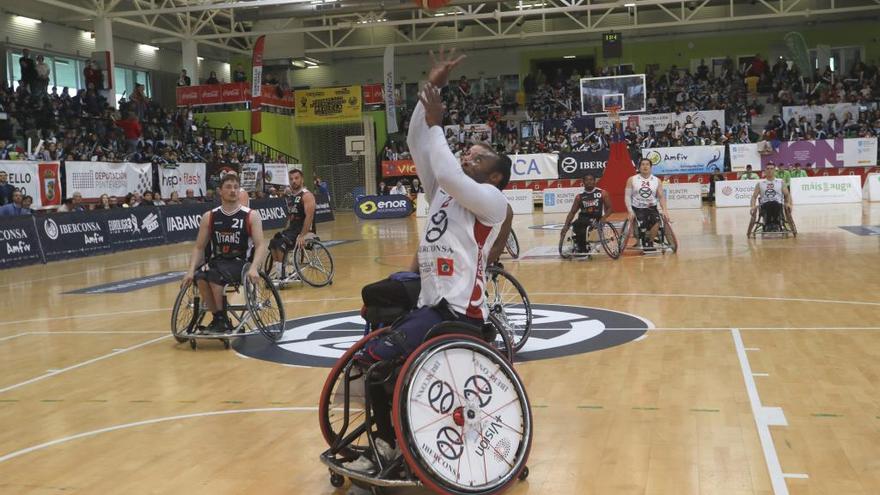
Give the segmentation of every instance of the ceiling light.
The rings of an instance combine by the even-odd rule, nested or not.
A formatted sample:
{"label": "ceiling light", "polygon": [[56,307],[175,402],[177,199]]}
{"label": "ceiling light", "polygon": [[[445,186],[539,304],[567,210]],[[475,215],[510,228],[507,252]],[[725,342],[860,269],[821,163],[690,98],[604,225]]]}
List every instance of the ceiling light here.
{"label": "ceiling light", "polygon": [[304,60],[303,60],[305,64],[307,64],[311,66],[315,66],[318,65],[318,64],[310,60],[306,59]]}
{"label": "ceiling light", "polygon": [[634,3],[626,3],[625,2],[624,7],[632,8],[630,7],[634,7],[637,5]]}
{"label": "ceiling light", "polygon": [[306,67],[306,69],[316,69],[320,67],[318,66],[310,66]]}
{"label": "ceiling light", "polygon": [[574,59],[577,57],[574,55],[567,55],[562,57],[565,59]]}
{"label": "ceiling light", "polygon": [[27,17],[18,15],[14,16],[14,20],[19,23],[34,26],[39,24],[42,22],[41,20]]}
{"label": "ceiling light", "polygon": [[139,47],[144,50],[154,51],[154,52],[159,50],[159,48],[155,46],[146,44],[140,44]]}
{"label": "ceiling light", "polygon": [[199,62],[203,62],[204,61],[204,57],[198,56],[197,59]]}

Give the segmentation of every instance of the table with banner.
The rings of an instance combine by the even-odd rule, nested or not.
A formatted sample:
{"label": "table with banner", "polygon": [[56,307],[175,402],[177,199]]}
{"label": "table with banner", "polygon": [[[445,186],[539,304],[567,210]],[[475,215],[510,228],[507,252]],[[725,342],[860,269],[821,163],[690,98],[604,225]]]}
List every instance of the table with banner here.
{"label": "table with banner", "polygon": [[862,201],[862,188],[860,178],[854,175],[845,175],[841,176],[821,176],[792,178],[789,188],[793,204],[797,205],[804,204],[858,203]]}
{"label": "table with banner", "polygon": [[701,208],[702,204],[702,184],[696,183],[683,182],[681,183],[664,183],[663,189],[666,196],[667,207],[670,209],[688,209]]}
{"label": "table with banner", "polygon": [[756,179],[740,180],[717,181],[715,184],[716,189],[715,202],[715,207],[735,207],[750,206],[751,198],[754,192],[755,186],[760,181]]}
{"label": "table with banner", "polygon": [[[44,216],[0,217],[0,268],[81,257],[139,248],[194,240],[197,236],[202,215],[217,204],[196,203],[158,207],[118,208],[85,212],[67,213]],[[251,200],[251,207],[261,215],[264,230],[284,228],[287,221],[286,207],[284,198]],[[328,200],[323,194],[315,196],[318,206],[315,223],[323,223],[334,219]]]}
{"label": "table with banner", "polygon": [[870,202],[876,202],[880,201],[880,173],[870,173],[866,179],[863,188],[863,197]]}

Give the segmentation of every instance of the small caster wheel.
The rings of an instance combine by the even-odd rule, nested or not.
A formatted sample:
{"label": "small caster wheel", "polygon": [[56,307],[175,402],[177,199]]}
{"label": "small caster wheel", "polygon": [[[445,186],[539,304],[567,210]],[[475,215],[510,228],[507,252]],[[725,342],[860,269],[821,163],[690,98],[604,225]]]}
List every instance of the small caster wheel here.
{"label": "small caster wheel", "polygon": [[178,344],[179,343],[184,343],[188,341],[189,339],[177,336],[176,334],[174,337]]}
{"label": "small caster wheel", "polygon": [[529,469],[527,466],[523,468],[523,470],[519,473],[518,477],[519,481],[524,481],[528,478],[529,474]]}
{"label": "small caster wheel", "polygon": [[222,338],[223,345],[226,350],[230,349],[230,340],[226,338],[224,338],[223,340]]}
{"label": "small caster wheel", "polygon": [[330,473],[330,483],[333,487],[338,488],[342,487],[345,482],[345,478],[341,475],[337,473]]}
{"label": "small caster wheel", "polygon": [[331,280],[329,283],[329,285],[333,285],[333,281]]}
{"label": "small caster wheel", "polygon": [[189,341],[191,349],[196,351],[197,345],[196,339],[190,339]]}

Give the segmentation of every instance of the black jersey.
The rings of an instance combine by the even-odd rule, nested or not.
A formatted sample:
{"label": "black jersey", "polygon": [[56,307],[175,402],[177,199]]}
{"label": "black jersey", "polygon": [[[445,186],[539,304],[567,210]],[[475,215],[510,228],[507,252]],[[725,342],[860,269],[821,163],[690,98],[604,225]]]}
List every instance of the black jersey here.
{"label": "black jersey", "polygon": [[580,212],[581,215],[597,218],[601,218],[604,214],[604,208],[605,204],[604,199],[604,191],[596,186],[590,191],[585,190],[578,195],[577,200],[579,204]]}
{"label": "black jersey", "polygon": [[[288,222],[287,230],[301,231],[306,218],[306,213],[303,199],[304,193],[308,191],[304,188],[297,194],[290,194],[285,196],[285,201],[287,210]],[[313,221],[312,230],[313,232],[315,229]]]}
{"label": "black jersey", "polygon": [[249,220],[251,209],[241,205],[237,210],[231,213],[224,212],[221,206],[210,210],[211,240],[211,248],[212,258],[230,260],[249,260],[253,245],[251,237],[251,228]]}

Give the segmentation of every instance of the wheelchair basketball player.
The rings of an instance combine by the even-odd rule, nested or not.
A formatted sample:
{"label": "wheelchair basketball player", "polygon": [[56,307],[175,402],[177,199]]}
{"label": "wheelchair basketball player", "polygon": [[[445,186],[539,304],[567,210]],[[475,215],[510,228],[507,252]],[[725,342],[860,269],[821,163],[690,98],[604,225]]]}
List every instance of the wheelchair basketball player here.
{"label": "wheelchair basketball player", "polygon": [[[587,228],[591,225],[597,225],[608,220],[612,212],[612,205],[610,197],[605,191],[600,188],[596,187],[596,177],[588,172],[583,179],[584,191],[577,195],[563,227],[560,237],[564,238],[569,228],[573,229],[577,251],[583,254],[586,250],[587,236]],[[577,212],[578,218],[572,223],[573,218]]]}
{"label": "wheelchair basketball player", "polygon": [[653,164],[648,158],[642,158],[639,162],[639,173],[629,178],[626,184],[624,197],[629,215],[629,225],[637,226],[646,231],[643,248],[647,252],[655,250],[654,243],[659,233],[661,214],[666,223],[669,223],[668,211],[662,181],[652,173]]}
{"label": "wheelchair basketball player", "polygon": [[221,204],[203,215],[195,245],[193,249],[189,268],[183,279],[182,286],[195,281],[206,307],[214,317],[206,330],[210,333],[226,333],[233,327],[223,308],[223,295],[225,285],[241,283],[242,272],[246,263],[251,262],[247,275],[255,284],[259,281],[258,268],[266,256],[261,217],[257,212],[240,204],[240,184],[238,176],[230,173],[223,177],[219,188]]}
{"label": "wheelchair basketball player", "polygon": [[294,169],[289,171],[290,192],[284,196],[287,211],[288,221],[286,228],[275,235],[269,244],[273,261],[273,268],[270,277],[277,278],[281,276],[285,254],[290,250],[295,248],[304,249],[306,237],[309,233],[315,233],[314,219],[316,208],[316,201],[314,195],[304,187],[304,178],[302,170]]}
{"label": "wheelchair basketball player", "polygon": [[764,225],[764,232],[783,232],[785,220],[783,216],[785,212],[791,212],[791,197],[789,191],[782,178],[776,178],[776,166],[769,162],[764,168],[764,179],[756,184],[751,200],[751,214],[754,219],[760,207],[760,216]]}

